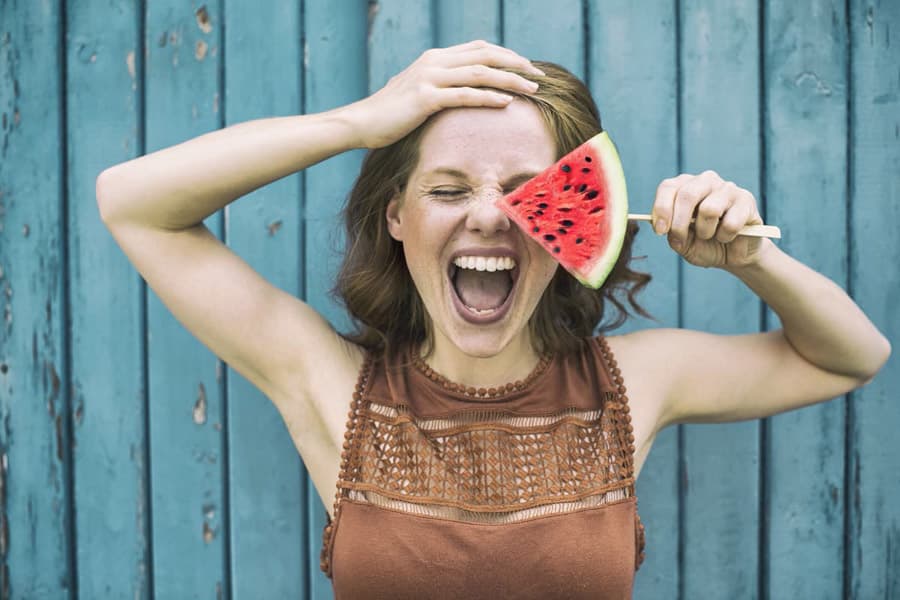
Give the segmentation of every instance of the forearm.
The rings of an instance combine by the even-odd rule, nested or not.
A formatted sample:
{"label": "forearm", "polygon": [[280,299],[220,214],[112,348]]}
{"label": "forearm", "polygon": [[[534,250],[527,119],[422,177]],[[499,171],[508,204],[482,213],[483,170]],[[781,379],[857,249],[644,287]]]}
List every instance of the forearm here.
{"label": "forearm", "polygon": [[114,166],[104,171],[97,180],[97,198],[103,220],[108,223],[135,222],[168,229],[180,229],[193,226],[236,199],[256,189],[334,155],[358,146],[355,130],[347,121],[343,112],[339,109],[328,113],[260,119],[236,124]]}
{"label": "forearm", "polygon": [[786,254],[768,240],[764,240],[759,261],[753,265],[728,270],[754,291],[781,319],[785,336],[797,352],[810,362],[825,370],[868,379],[884,364],[890,352],[890,344],[849,296],[835,283]]}

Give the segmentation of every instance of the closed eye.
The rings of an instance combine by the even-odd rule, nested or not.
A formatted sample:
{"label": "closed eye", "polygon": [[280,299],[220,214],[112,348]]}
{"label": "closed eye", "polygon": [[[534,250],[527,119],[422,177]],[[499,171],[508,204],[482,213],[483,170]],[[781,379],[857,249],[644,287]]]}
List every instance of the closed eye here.
{"label": "closed eye", "polygon": [[461,196],[467,193],[467,190],[451,188],[440,188],[429,191],[430,195],[440,197],[456,197]]}

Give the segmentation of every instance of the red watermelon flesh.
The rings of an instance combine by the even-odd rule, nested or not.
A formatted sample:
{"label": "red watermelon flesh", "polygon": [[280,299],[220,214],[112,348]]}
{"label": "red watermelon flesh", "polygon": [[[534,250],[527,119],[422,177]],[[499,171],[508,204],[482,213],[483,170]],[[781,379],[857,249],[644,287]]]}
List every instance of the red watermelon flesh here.
{"label": "red watermelon flesh", "polygon": [[509,194],[498,200],[498,206],[528,235],[539,243],[567,270],[583,284],[596,289],[603,284],[619,256],[626,231],[628,210],[625,180],[618,154],[608,135],[604,132],[595,136],[525,183]]}

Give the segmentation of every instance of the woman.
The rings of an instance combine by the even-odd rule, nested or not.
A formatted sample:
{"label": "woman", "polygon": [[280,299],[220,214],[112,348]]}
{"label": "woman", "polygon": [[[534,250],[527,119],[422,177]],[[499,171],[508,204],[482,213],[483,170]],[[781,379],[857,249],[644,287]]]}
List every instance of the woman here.
{"label": "woman", "polygon": [[[509,50],[480,41],[427,52],[373,96],[327,113],[251,121],[226,128],[108,169],[97,180],[98,201],[104,221],[135,266],[178,319],[219,356],[263,391],[278,407],[325,505],[330,507],[335,481],[339,488],[325,535],[323,567],[333,578],[337,597],[628,597],[643,542],[634,499],[634,482],[657,433],[671,423],[749,420],[835,397],[868,382],[886,361],[891,346],[839,287],[781,252],[772,242],[735,235],[743,225],[761,222],[753,195],[712,173],[678,175],[659,184],[653,209],[655,232],[667,235],[671,247],[694,265],[722,268],[739,278],[779,314],[784,330],[729,337],[667,328],[593,339],[591,331],[612,308],[623,308],[613,292],[633,293],[650,279],[627,268],[634,226],[612,276],[598,293],[580,287],[493,205],[495,200],[601,129],[596,110],[584,85],[555,65],[531,62]],[[371,148],[347,207],[348,248],[337,289],[360,328],[344,337],[308,306],[264,281],[202,226],[202,219],[252,190],[345,150]]]}

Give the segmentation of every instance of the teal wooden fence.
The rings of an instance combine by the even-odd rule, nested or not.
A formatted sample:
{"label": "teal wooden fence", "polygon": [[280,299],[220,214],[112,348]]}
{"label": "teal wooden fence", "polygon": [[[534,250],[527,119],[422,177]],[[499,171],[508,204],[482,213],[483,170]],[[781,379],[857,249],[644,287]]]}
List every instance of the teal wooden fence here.
{"label": "teal wooden fence", "polygon": [[[716,170],[758,195],[768,221],[783,227],[782,248],[847,288],[896,347],[900,346],[900,7],[897,1],[592,0],[360,0],[56,1],[0,0],[0,598],[328,598],[331,589],[317,567],[324,512],[277,413],[264,397],[192,339],[142,283],[99,220],[93,192],[96,175],[110,165],[248,118],[325,110],[364,97],[428,47],[481,38],[503,43],[529,57],[558,61],[586,79],[598,100],[606,127],[621,149],[634,207],[649,209],[657,181],[680,171]],[[636,598],[900,598],[900,362],[895,356],[874,382],[847,397],[773,419],[723,426],[684,426],[661,434],[637,486],[650,547],[637,579]],[[340,244],[336,217],[361,158],[350,152],[255,192],[209,220],[207,224],[271,281],[305,299],[340,327],[347,322],[328,294]],[[734,333],[778,327],[777,318],[733,278],[680,263],[663,242],[646,232],[639,237],[638,250],[655,279],[643,300],[665,325]]]}

